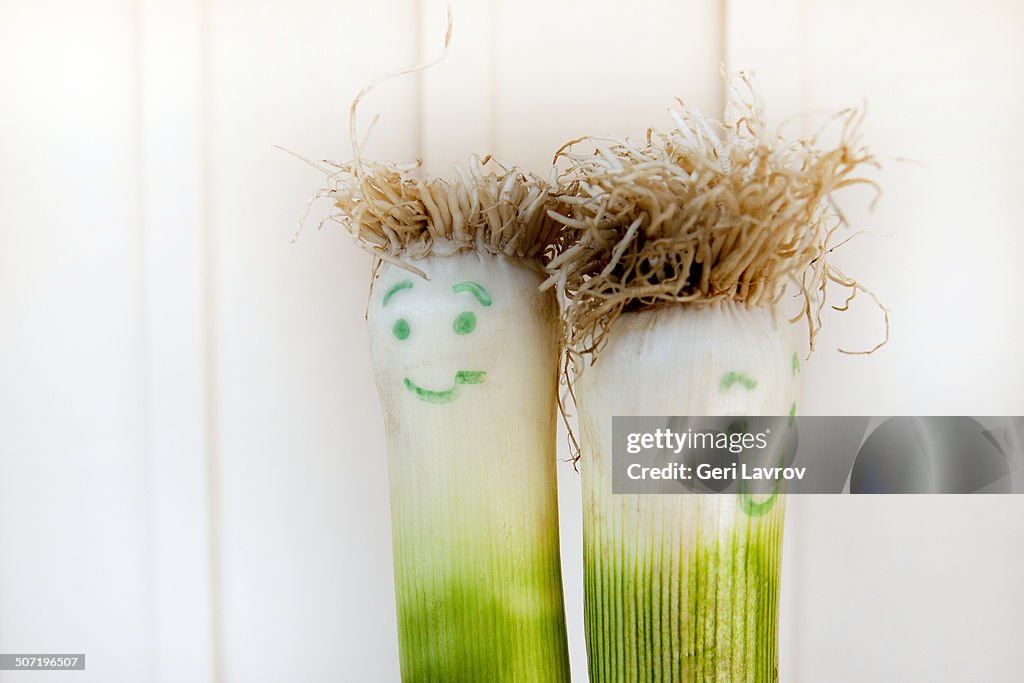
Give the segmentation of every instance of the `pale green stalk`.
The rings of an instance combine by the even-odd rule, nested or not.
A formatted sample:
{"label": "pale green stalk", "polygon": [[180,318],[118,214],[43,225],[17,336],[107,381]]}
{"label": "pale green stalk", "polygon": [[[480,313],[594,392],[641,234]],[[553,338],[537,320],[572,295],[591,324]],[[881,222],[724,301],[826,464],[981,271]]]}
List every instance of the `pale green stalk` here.
{"label": "pale green stalk", "polygon": [[615,494],[611,493],[612,416],[788,415],[796,409],[798,382],[787,322],[773,310],[722,303],[699,308],[677,305],[623,315],[614,323],[607,345],[575,381],[580,420],[584,508],[585,613],[590,683],[697,681],[778,681],[778,622],[784,495],[766,501],[733,495],[665,495]]}

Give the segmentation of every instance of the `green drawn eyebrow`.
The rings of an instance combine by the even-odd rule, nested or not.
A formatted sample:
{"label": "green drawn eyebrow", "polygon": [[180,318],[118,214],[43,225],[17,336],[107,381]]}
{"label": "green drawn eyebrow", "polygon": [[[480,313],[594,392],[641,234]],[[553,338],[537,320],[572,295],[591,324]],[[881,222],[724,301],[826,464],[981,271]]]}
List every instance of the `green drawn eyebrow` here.
{"label": "green drawn eyebrow", "polygon": [[455,293],[465,292],[469,292],[476,298],[481,305],[487,307],[492,305],[492,299],[486,289],[477,283],[470,281],[466,281],[455,284],[452,288]]}
{"label": "green drawn eyebrow", "polygon": [[392,286],[384,295],[382,303],[382,307],[386,306],[393,295],[402,290],[412,288],[413,284],[411,280],[403,280]]}

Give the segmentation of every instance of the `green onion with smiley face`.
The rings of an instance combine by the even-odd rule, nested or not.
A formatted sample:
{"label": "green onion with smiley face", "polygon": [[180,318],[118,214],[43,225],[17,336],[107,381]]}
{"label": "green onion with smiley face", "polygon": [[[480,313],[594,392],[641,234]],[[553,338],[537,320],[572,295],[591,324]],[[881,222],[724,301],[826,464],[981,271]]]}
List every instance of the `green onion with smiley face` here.
{"label": "green onion with smiley face", "polygon": [[332,190],[337,218],[377,260],[368,312],[370,342],[387,443],[401,670],[403,681],[568,682],[569,671],[559,552],[555,466],[558,366],[557,306],[553,294],[538,289],[544,278],[541,261],[559,230],[547,216],[547,184],[538,178],[495,164],[492,171],[474,157],[455,179],[419,178],[395,165],[360,160],[341,167]]}

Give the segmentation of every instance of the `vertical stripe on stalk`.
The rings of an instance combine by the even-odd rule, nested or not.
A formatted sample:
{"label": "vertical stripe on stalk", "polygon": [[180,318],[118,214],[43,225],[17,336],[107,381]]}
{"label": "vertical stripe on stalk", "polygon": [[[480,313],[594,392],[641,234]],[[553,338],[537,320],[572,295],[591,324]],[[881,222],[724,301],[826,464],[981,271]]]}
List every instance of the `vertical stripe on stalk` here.
{"label": "vertical stripe on stalk", "polygon": [[[738,496],[692,495],[684,496],[647,496],[641,513],[633,495],[607,509],[603,525],[588,519],[585,547],[587,636],[591,683],[720,681],[771,682],[778,680],[776,644],[784,496],[780,496],[771,510],[753,518],[745,515]],[[615,562],[601,562],[613,548],[617,554]],[[640,527],[652,532],[646,536],[636,533]]]}

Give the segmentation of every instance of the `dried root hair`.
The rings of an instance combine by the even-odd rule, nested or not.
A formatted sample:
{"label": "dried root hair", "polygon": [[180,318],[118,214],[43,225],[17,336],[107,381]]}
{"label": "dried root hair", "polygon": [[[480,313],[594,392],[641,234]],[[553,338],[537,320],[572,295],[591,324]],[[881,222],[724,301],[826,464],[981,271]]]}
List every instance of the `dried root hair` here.
{"label": "dried root hair", "polygon": [[[791,285],[803,300],[802,310],[792,322],[806,321],[811,351],[821,326],[827,285],[831,282],[851,290],[843,311],[859,290],[872,298],[885,313],[886,339],[870,351],[844,353],[872,353],[889,339],[888,311],[872,292],[828,263],[835,234],[847,221],[832,199],[834,191],[856,184],[878,185],[857,174],[877,162],[857,140],[863,113],[851,108],[838,113],[813,138],[790,142],[767,128],[758,91],[747,75],[741,73],[729,82],[730,96],[723,123],[709,120],[682,102],[671,113],[677,127],[667,132],[649,130],[643,143],[582,138],[568,142],[555,154],[555,163],[568,166],[559,174],[556,202],[548,214],[563,227],[545,286],[554,287],[563,297],[566,346],[574,361],[599,351],[619,314],[673,304],[702,305],[727,300],[754,306],[774,305]],[[839,144],[823,149],[818,145],[822,135],[838,126]],[[583,141],[593,142],[598,150],[591,154],[573,155],[570,148]]]}
{"label": "dried root hair", "polygon": [[331,186],[320,195],[332,198],[334,209],[326,220],[334,220],[347,229],[361,247],[380,259],[422,275],[412,261],[433,254],[448,255],[461,251],[478,251],[503,255],[538,269],[552,247],[561,226],[546,214],[549,204],[549,185],[545,180],[486,157],[482,160],[474,156],[465,167],[458,167],[454,178],[419,178],[415,176],[416,167],[362,160],[332,165]]}

